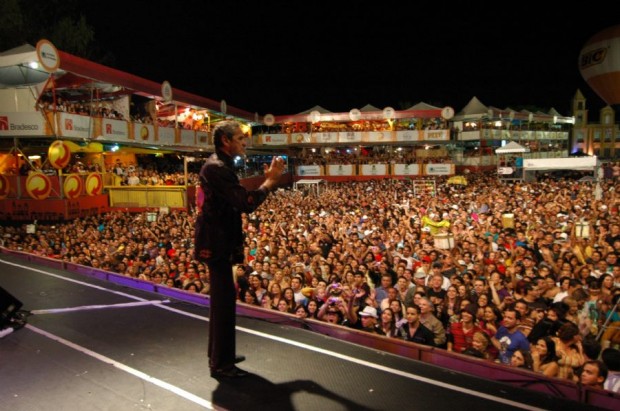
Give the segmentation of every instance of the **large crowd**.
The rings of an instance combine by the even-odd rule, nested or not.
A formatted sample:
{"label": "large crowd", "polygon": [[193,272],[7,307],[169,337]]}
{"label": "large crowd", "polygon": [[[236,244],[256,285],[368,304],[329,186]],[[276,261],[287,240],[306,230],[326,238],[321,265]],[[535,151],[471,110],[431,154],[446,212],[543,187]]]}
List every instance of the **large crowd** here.
{"label": "large crowd", "polygon": [[[321,192],[280,188],[255,212],[243,217],[246,240],[244,263],[234,268],[239,302],[350,327],[392,338],[399,338],[542,373],[546,375],[620,392],[620,314],[617,307],[620,296],[620,197],[616,194],[620,181],[613,175],[604,175],[597,183],[548,178],[537,182],[499,182],[495,176],[469,174],[466,185],[453,185],[440,178],[433,193],[417,192],[411,179],[331,183]],[[39,224],[35,233],[26,233],[26,227],[0,226],[3,247],[89,266],[196,293],[209,294],[209,274],[207,266],[193,259],[194,210],[159,213],[155,221],[144,213],[131,214],[117,211],[67,222]]]}

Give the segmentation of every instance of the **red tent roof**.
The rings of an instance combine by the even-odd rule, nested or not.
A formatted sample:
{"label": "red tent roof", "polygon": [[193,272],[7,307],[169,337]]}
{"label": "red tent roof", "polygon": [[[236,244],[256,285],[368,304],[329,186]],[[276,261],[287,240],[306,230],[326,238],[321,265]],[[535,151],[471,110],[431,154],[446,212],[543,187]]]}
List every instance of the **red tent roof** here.
{"label": "red tent roof", "polygon": [[[91,82],[96,83],[106,83],[128,89],[134,93],[151,98],[161,99],[161,84],[109,67],[73,55],[59,50],[60,64],[60,69],[67,72],[55,80],[57,86],[61,84],[68,88],[79,87]],[[221,113],[221,102],[173,88],[173,99],[180,105],[206,109]],[[255,114],[228,105],[225,114],[254,122]]]}

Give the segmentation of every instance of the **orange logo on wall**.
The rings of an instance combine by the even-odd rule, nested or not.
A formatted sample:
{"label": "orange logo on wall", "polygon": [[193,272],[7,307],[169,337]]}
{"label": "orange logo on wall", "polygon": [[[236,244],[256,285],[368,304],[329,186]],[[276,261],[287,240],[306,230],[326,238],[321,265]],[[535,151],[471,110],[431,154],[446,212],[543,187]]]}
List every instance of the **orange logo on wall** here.
{"label": "orange logo on wall", "polygon": [[103,187],[103,182],[101,174],[97,173],[92,173],[87,176],[85,183],[85,190],[88,195],[92,196],[101,194]]}
{"label": "orange logo on wall", "polygon": [[47,198],[50,194],[52,186],[49,178],[45,174],[41,173],[31,173],[26,180],[26,190],[30,197],[34,199],[42,200]]}
{"label": "orange logo on wall", "polygon": [[9,121],[7,116],[0,116],[0,130],[9,130]]}
{"label": "orange logo on wall", "polygon": [[0,199],[5,199],[8,195],[10,191],[10,185],[9,181],[7,177],[3,175],[0,175]]}
{"label": "orange logo on wall", "polygon": [[71,158],[71,152],[69,146],[60,140],[55,140],[50,146],[48,150],[48,159],[51,165],[56,169],[62,169],[68,165]]}
{"label": "orange logo on wall", "polygon": [[63,189],[65,196],[69,199],[75,199],[79,197],[81,193],[83,188],[83,184],[82,179],[77,174],[72,174],[67,176],[65,180],[64,179]]}

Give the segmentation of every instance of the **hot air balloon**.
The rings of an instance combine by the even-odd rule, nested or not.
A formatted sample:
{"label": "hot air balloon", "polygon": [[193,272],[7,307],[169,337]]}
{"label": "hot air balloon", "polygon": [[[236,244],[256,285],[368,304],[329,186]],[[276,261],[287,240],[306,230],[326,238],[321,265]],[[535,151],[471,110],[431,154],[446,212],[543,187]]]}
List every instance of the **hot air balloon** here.
{"label": "hot air balloon", "polygon": [[620,105],[620,24],[601,31],[588,40],[580,52],[578,65],[581,74],[590,87],[608,104],[612,106],[616,106]]}

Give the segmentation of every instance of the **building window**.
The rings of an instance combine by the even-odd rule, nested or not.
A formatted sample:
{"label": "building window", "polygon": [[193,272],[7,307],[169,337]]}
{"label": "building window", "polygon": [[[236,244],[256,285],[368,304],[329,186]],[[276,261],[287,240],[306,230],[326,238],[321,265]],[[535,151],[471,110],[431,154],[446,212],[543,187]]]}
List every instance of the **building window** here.
{"label": "building window", "polygon": [[576,141],[579,143],[583,143],[584,141],[583,131],[577,131],[576,134]]}

